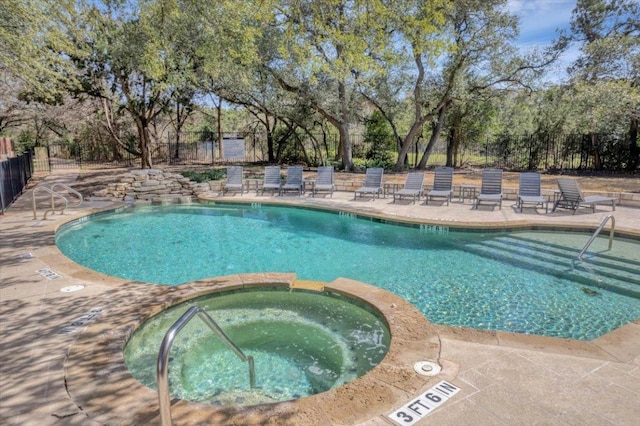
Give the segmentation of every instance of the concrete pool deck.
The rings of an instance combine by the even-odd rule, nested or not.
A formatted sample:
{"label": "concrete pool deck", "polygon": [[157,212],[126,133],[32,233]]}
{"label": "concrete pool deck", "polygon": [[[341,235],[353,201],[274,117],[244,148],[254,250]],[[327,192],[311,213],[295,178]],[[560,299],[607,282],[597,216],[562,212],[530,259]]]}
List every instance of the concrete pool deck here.
{"label": "concrete pool deck", "polygon": [[[62,256],[54,244],[54,229],[71,219],[95,211],[117,207],[121,203],[106,199],[91,199],[67,212],[33,220],[30,187],[0,218],[0,425],[158,424],[157,408],[148,394],[141,400],[129,381],[128,372],[109,365],[97,348],[120,352],[124,332],[114,326],[114,321],[128,331],[137,320],[131,306],[157,306],[176,299],[176,292],[201,291],[196,284],[186,290],[156,287],[153,291],[141,284],[129,283],[89,271]],[[326,401],[300,409],[308,417],[285,416],[278,410],[253,410],[248,417],[208,417],[203,407],[190,414],[189,407],[177,406],[174,415],[175,424],[340,424],[393,425],[387,416],[444,380],[461,390],[416,424],[477,425],[561,424],[636,425],[640,416],[640,319],[595,340],[588,342],[430,325],[415,331],[424,338],[424,346],[395,354],[383,376],[362,387],[356,394],[343,393],[342,404]],[[526,207],[523,213],[515,212],[512,199],[504,202],[501,210],[481,206],[477,211],[456,200],[449,206],[392,202],[392,197],[353,200],[353,192],[335,192],[333,197],[257,196],[253,193],[223,197],[210,193],[211,200],[309,205],[371,215],[382,218],[448,225],[512,227],[554,224],[559,227],[597,227],[611,208],[599,205],[596,214],[583,211],[575,215],[565,210],[547,214]],[[640,208],[617,206],[615,213],[617,231],[640,236]],[[407,373],[407,367],[419,357],[437,360],[444,368],[439,376],[424,379]],[[66,169],[46,177],[45,183],[62,182],[73,186],[79,171]],[[284,279],[276,274],[267,274],[255,280],[269,282]],[[82,285],[81,290],[68,292],[60,290]],[[109,388],[98,386],[110,377]]]}

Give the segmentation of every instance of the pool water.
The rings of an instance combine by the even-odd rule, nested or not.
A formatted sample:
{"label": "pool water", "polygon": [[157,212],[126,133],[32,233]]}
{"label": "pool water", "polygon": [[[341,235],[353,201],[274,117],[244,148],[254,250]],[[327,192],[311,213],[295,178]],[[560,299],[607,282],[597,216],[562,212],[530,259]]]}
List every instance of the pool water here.
{"label": "pool water", "polygon": [[173,307],[155,316],[146,322],[132,335],[125,348],[125,360],[132,375],[148,387],[156,389],[156,362],[160,346],[166,332],[191,306],[197,305],[208,313],[231,339],[245,354],[254,358],[256,388],[250,389],[248,367],[198,318],[193,318],[176,336],[170,354],[169,378],[171,395],[183,399],[221,405],[251,405],[290,400],[332,389],[363,375],[379,363],[387,353],[390,341],[390,333],[385,323],[367,306],[334,293],[314,293],[303,291],[290,291],[282,289],[256,289],[214,293]]}
{"label": "pool water", "polygon": [[611,251],[607,251],[607,239],[598,237],[580,263],[575,258],[590,235],[558,232],[454,232],[442,227],[425,226],[421,229],[359,218],[352,215],[283,207],[209,206],[192,205],[132,208],[116,213],[96,215],[89,220],[73,222],[57,233],[57,245],[63,253],[84,266],[111,275],[144,282],[173,285],[208,277],[253,272],[295,272],[299,279],[331,281],[341,276],[373,284],[400,295],[419,308],[432,323],[587,340],[591,340],[640,317],[640,244],[635,241],[616,238]]}

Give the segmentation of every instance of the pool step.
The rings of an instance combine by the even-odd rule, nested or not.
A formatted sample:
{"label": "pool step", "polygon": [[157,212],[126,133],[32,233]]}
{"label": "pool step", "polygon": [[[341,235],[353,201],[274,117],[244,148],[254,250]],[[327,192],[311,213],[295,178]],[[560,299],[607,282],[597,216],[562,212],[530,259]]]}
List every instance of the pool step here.
{"label": "pool step", "polygon": [[[561,264],[567,267],[567,271],[578,270],[584,271],[589,275],[594,275],[600,278],[606,278],[624,282],[639,287],[634,290],[640,291],[640,275],[634,267],[627,264],[628,260],[615,258],[611,256],[606,257],[598,255],[592,258],[585,257],[585,262],[579,261],[571,248],[560,249],[556,247],[545,248],[545,244],[532,245],[529,247],[523,247],[520,241],[511,239],[507,238],[496,239],[484,242],[492,247],[497,248],[501,247],[510,254],[516,253],[521,257],[528,261],[533,259],[538,261],[540,266],[546,266],[551,272],[556,271],[553,265]],[[596,278],[597,282],[601,280]]]}
{"label": "pool step", "polygon": [[636,273],[640,268],[628,260],[618,258],[602,253],[584,256],[584,262],[578,261],[577,256],[578,251],[572,248],[548,245],[535,241],[509,237],[501,237],[501,238],[485,241],[488,245],[495,244],[507,244],[510,252],[516,252],[526,256],[531,256],[547,262],[549,257],[553,257],[554,261],[572,267],[576,265],[589,265],[605,275],[615,278],[621,275],[625,280],[629,279],[640,284],[640,274]]}
{"label": "pool step", "polygon": [[561,276],[589,286],[597,287],[634,297],[640,297],[640,275],[626,264],[626,260],[622,260],[611,257],[607,258],[600,256],[597,261],[584,262],[577,260],[575,249],[555,246],[548,246],[542,243],[536,244],[523,244],[523,241],[516,238],[505,237],[491,238],[465,246],[468,250],[490,258],[553,275]]}

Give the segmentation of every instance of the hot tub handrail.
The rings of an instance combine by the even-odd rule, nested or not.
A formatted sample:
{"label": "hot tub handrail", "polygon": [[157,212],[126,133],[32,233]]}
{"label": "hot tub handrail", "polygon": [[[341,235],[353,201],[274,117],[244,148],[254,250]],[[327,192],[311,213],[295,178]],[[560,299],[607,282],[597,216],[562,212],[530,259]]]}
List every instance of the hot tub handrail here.
{"label": "hot tub handrail", "polygon": [[170,400],[168,376],[168,363],[170,350],[175,337],[186,324],[197,314],[222,341],[243,361],[247,362],[249,366],[250,387],[255,388],[255,379],[254,362],[253,357],[245,355],[229,338],[217,324],[203,309],[198,306],[193,306],[182,315],[170,328],[165,335],[161,344],[157,361],[157,382],[160,414],[162,426],[168,426],[172,425]]}

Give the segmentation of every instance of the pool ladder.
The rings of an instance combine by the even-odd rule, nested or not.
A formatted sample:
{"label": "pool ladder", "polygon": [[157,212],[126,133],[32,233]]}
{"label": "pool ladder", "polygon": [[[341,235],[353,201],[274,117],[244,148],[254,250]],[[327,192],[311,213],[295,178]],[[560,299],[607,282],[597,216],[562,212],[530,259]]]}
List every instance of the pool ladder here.
{"label": "pool ladder", "polygon": [[249,367],[250,388],[255,388],[255,379],[254,362],[253,357],[247,356],[235,345],[218,325],[203,309],[198,306],[193,306],[182,315],[171,327],[165,335],[161,344],[157,361],[157,383],[160,414],[161,422],[162,426],[172,426],[169,386],[168,377],[168,367],[169,353],[174,340],[176,336],[180,331],[194,316],[198,315],[209,328],[243,361],[247,362]]}
{"label": "pool ladder", "polygon": [[64,214],[64,210],[69,206],[69,200],[64,196],[55,190],[57,187],[61,187],[68,192],[78,197],[79,202],[71,207],[76,207],[81,205],[83,201],[83,196],[77,191],[65,184],[61,183],[55,183],[50,188],[42,185],[35,188],[32,193],[33,220],[37,219],[36,193],[43,191],[50,194],[51,207],[45,211],[43,219],[46,219],[47,214],[50,213],[55,214],[56,207],[55,202],[56,198],[62,199],[64,204],[60,211],[60,215]]}
{"label": "pool ladder", "polygon": [[608,249],[611,250],[614,236],[615,228],[615,217],[610,214],[603,219],[601,223],[597,229],[585,245],[579,254],[578,257],[579,260],[583,260],[582,257],[586,251],[598,235],[603,229],[609,220],[611,220],[611,226],[609,234],[609,238]]}

